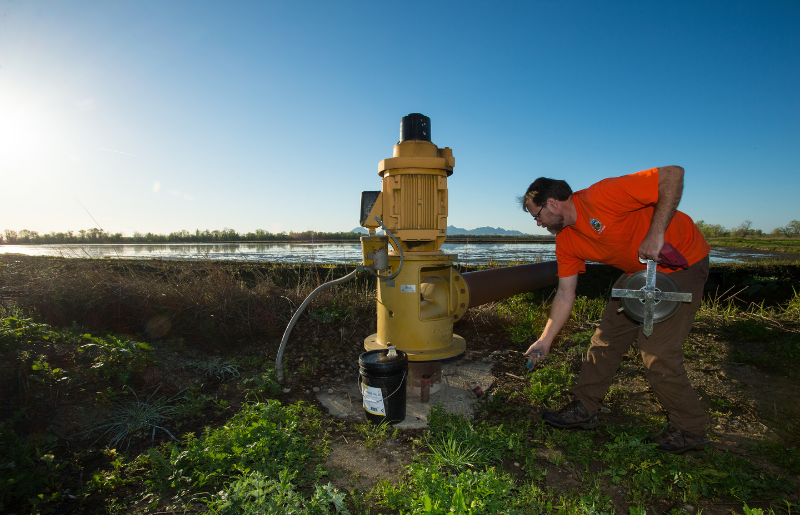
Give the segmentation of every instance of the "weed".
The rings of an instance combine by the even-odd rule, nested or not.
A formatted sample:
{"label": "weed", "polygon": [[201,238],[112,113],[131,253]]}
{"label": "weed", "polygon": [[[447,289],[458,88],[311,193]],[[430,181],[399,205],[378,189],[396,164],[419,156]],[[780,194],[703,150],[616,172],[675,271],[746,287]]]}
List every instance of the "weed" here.
{"label": "weed", "polygon": [[319,358],[315,356],[307,361],[305,360],[303,361],[298,369],[298,375],[305,377],[313,377],[319,369]]}
{"label": "weed", "polygon": [[207,377],[215,377],[222,381],[240,376],[239,370],[237,365],[225,359],[218,356],[215,356],[207,359],[195,362],[192,367],[201,372]]}
{"label": "weed", "polygon": [[4,318],[0,319],[0,348],[8,350],[13,350],[23,348],[38,343],[49,343],[57,341],[61,336],[59,332],[52,329],[49,325],[35,322],[29,318],[23,318],[19,316],[9,316]]}
{"label": "weed", "polygon": [[114,335],[108,335],[100,337],[95,337],[88,333],[80,335],[80,342],[84,343],[77,350],[85,353],[93,360],[92,371],[101,375],[106,379],[123,385],[127,384],[135,373],[139,372],[147,365],[153,363],[153,347],[145,343],[123,339]]}
{"label": "weed", "polygon": [[239,385],[240,389],[246,392],[247,398],[258,401],[260,395],[265,394],[272,395],[276,395],[280,393],[282,388],[277,378],[274,368],[274,363],[268,361],[263,367],[265,371],[244,379]]}
{"label": "weed", "polygon": [[725,409],[729,410],[734,408],[737,406],[725,398],[718,397],[711,399],[712,404],[716,407],[720,409]]}
{"label": "weed", "polygon": [[584,296],[577,296],[570,316],[572,320],[576,322],[579,326],[584,326],[593,324],[601,319],[607,303],[606,299],[602,298],[592,298]]}
{"label": "weed", "polygon": [[592,458],[593,437],[592,433],[580,431],[552,431],[545,441],[545,444],[550,448],[561,447],[572,463],[582,465],[588,470],[588,465]]}
{"label": "weed", "polygon": [[295,474],[284,468],[279,472],[276,480],[258,471],[253,471],[232,482],[221,491],[208,504],[209,512],[221,515],[238,515],[244,513],[256,515],[318,515],[337,514],[350,515],[345,505],[345,494],[340,492],[329,483],[323,486],[315,485],[313,493],[309,496],[305,496],[298,491],[293,481]]}
{"label": "weed", "polygon": [[604,431],[613,439],[600,450],[598,458],[607,467],[603,474],[609,476],[612,483],[624,485],[628,490],[629,502],[642,508],[658,497],[681,498],[694,502],[701,497],[713,499],[725,495],[744,501],[752,498],[771,499],[793,491],[793,485],[775,475],[755,469],[748,459],[725,452],[718,452],[708,446],[697,460],[660,453],[654,449],[654,445],[642,442],[647,430],[640,427],[611,426],[604,426]]}
{"label": "weed", "polygon": [[595,332],[594,330],[587,330],[573,333],[565,337],[565,343],[569,343],[576,344],[580,346],[588,348],[591,344],[591,340]]}
{"label": "weed", "polygon": [[175,411],[176,415],[182,418],[195,418],[201,416],[209,404],[213,402],[213,397],[200,393],[200,388],[196,386],[192,386],[185,389],[184,394],[179,403],[175,407]]}
{"label": "weed", "polygon": [[57,439],[54,435],[43,435],[19,436],[8,426],[7,422],[0,422],[0,512],[14,511],[14,507],[27,506],[25,510],[32,513],[43,512],[50,512],[50,505],[59,502],[61,490],[57,485],[66,463],[54,458]]}
{"label": "weed", "polygon": [[543,483],[545,480],[548,472],[547,469],[539,464],[539,456],[535,451],[530,450],[524,454],[522,467],[527,477],[532,480],[539,483]]}
{"label": "weed", "polygon": [[772,327],[764,321],[752,318],[745,318],[732,321],[724,326],[723,330],[732,337],[746,342],[759,341],[763,341],[771,339],[775,333]]}
{"label": "weed", "polygon": [[352,310],[352,306],[344,306],[335,298],[332,304],[315,310],[310,313],[311,318],[316,321],[325,324],[329,324],[337,320],[345,318]]}
{"label": "weed", "polygon": [[152,429],[151,441],[154,442],[155,434],[159,429],[166,433],[174,440],[175,436],[162,425],[173,420],[178,412],[178,407],[170,404],[183,393],[181,392],[169,399],[162,397],[155,401],[151,401],[160,387],[155,389],[146,400],[140,401],[138,395],[128,386],[129,391],[134,395],[136,401],[117,402],[116,406],[104,420],[88,430],[77,435],[103,431],[95,440],[92,445],[108,434],[109,439],[108,446],[114,448],[123,441],[127,440],[126,451],[129,447],[132,439],[145,433]]}
{"label": "weed", "polygon": [[510,323],[505,327],[509,335],[510,341],[515,344],[520,345],[535,339],[543,331],[549,316],[549,307],[544,303],[536,304],[531,294],[522,294],[512,297],[498,306],[498,313]]}
{"label": "weed", "polygon": [[487,413],[491,413],[496,412],[501,413],[509,411],[513,407],[508,403],[512,398],[512,393],[516,394],[519,392],[510,392],[499,387],[498,389],[494,390],[492,394],[486,398],[486,402],[480,408]]}
{"label": "weed", "polygon": [[514,513],[514,507],[519,505],[514,496],[514,484],[510,475],[492,467],[479,471],[468,470],[455,474],[444,473],[436,466],[416,460],[407,467],[408,474],[397,487],[385,481],[379,482],[376,489],[380,497],[378,504],[410,515],[417,514],[443,515],[452,513],[467,515]]}
{"label": "weed", "polygon": [[66,372],[60,368],[54,368],[48,363],[48,359],[46,355],[41,355],[34,361],[30,368],[36,373],[30,375],[29,379],[41,382],[46,385],[52,386],[60,382],[68,381],[68,378],[65,374]]}
{"label": "weed", "polygon": [[395,438],[397,437],[398,429],[393,427],[387,423],[373,424],[368,422],[363,424],[355,424],[354,429],[364,437],[363,444],[366,448],[374,448],[384,442],[390,437]]}
{"label": "weed", "polygon": [[535,370],[530,374],[529,383],[524,392],[533,402],[539,405],[550,405],[552,401],[561,397],[563,391],[571,387],[574,378],[569,369],[569,365],[565,363],[559,366],[544,366]]}
{"label": "weed", "polygon": [[188,433],[183,443],[171,443],[157,452],[148,460],[156,471],[155,480],[150,483],[151,488],[157,491],[175,489],[179,495],[186,496],[192,493],[215,491],[220,485],[234,480],[245,474],[257,472],[266,477],[277,477],[282,470],[298,471],[294,482],[304,488],[322,475],[319,464],[327,451],[327,441],[317,439],[316,434],[320,434],[320,416],[316,410],[301,403],[284,407],[276,400],[270,400],[264,403],[245,405],[241,411],[218,429],[207,429],[200,438]]}

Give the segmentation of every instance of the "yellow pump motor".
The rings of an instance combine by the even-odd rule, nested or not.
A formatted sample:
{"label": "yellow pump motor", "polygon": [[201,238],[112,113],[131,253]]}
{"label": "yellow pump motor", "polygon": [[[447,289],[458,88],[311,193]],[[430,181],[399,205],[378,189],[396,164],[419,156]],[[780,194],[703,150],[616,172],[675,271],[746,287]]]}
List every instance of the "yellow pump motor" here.
{"label": "yellow pump motor", "polygon": [[[361,239],[366,266],[378,271],[377,332],[364,340],[366,350],[384,349],[392,345],[408,354],[409,361],[425,361],[440,360],[462,354],[466,347],[465,339],[453,333],[453,323],[463,315],[467,308],[466,286],[460,273],[452,266],[457,256],[439,251],[446,238],[448,201],[447,178],[452,175],[455,162],[450,148],[439,148],[431,142],[430,119],[417,112],[402,118],[400,129],[400,141],[394,146],[393,157],[379,162],[379,175],[382,179],[381,191],[363,192],[361,202],[361,225],[370,230],[370,236]],[[376,240],[375,231],[382,227],[393,236],[392,249],[388,254],[388,268],[380,268],[380,251],[375,249],[383,243]]]}

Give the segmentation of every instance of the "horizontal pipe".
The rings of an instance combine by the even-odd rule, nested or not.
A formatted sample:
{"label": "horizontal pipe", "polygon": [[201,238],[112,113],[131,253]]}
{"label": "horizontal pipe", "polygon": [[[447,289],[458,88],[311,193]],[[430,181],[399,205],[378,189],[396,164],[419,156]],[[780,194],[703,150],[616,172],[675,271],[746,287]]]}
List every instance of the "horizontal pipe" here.
{"label": "horizontal pipe", "polygon": [[525,293],[558,283],[556,260],[538,263],[492,269],[461,274],[468,286],[469,302],[469,307],[474,307],[491,302],[505,299],[521,293]]}

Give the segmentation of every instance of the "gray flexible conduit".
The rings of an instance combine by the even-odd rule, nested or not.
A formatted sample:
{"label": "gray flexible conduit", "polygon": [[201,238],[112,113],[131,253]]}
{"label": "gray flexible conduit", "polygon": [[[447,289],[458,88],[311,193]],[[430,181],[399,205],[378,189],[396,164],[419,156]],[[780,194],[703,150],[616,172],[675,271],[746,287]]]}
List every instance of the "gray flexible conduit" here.
{"label": "gray flexible conduit", "polygon": [[[323,284],[318,287],[307,297],[294,314],[289,323],[284,333],[278,352],[276,359],[275,369],[277,380],[282,384],[284,380],[282,365],[282,359],[285,349],[287,343],[292,330],[300,316],[317,294],[329,287],[346,282],[356,277],[358,269],[338,279]],[[371,270],[364,268],[381,280],[389,280],[394,278],[400,273],[403,263],[403,251],[398,241],[390,231],[383,224],[379,217],[375,216],[375,219],[395,243],[400,254],[400,262],[397,271],[388,276],[382,276],[377,274]]]}
{"label": "gray flexible conduit", "polygon": [[338,285],[353,279],[357,274],[357,270],[353,270],[352,272],[338,279],[332,280],[317,287],[304,301],[297,310],[291,319],[284,333],[277,355],[275,369],[277,380],[282,384],[284,379],[282,367],[282,359],[285,348],[292,330],[300,316],[315,297],[322,291],[332,286]]}

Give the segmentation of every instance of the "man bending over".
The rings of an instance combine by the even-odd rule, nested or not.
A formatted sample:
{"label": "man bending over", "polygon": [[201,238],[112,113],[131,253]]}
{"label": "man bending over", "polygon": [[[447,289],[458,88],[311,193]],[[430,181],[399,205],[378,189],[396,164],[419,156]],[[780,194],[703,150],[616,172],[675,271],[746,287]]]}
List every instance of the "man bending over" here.
{"label": "man bending over", "polygon": [[[546,358],[556,336],[569,317],[575,300],[578,274],[585,272],[585,261],[605,263],[620,269],[629,275],[647,268],[639,259],[659,261],[665,242],[671,244],[687,261],[688,269],[675,270],[659,264],[659,271],[669,273],[683,292],[692,294],[692,303],[682,303],[674,317],[654,325],[652,336],[645,338],[641,325],[621,312],[619,299],[612,299],[606,307],[599,327],[593,336],[573,394],[574,400],[560,411],[544,411],[543,420],[557,428],[597,428],[597,413],[624,356],[636,340],[642,355],[648,381],[668,415],[668,424],[662,432],[647,439],[661,451],[675,453],[701,448],[709,442],[706,433],[707,416],[701,407],[683,365],[683,348],[700,305],[709,268],[709,246],[689,216],[676,210],[682,195],[684,169],[677,166],[666,166],[619,177],[605,179],[581,191],[573,192],[565,181],[543,178],[534,181],[521,199],[523,210],[530,213],[539,225],[556,235],[556,252],[559,282],[547,324],[542,334],[526,353],[533,365]],[[625,275],[613,287],[620,288]]]}

